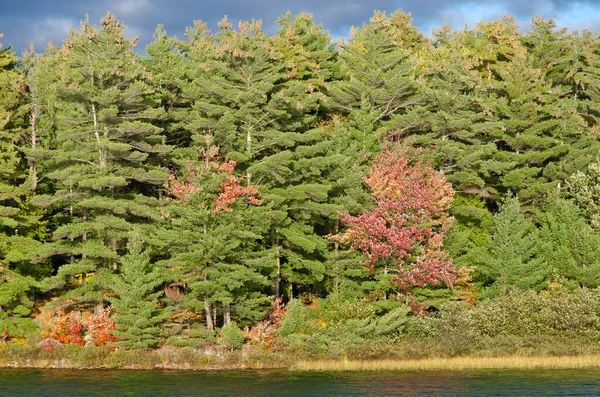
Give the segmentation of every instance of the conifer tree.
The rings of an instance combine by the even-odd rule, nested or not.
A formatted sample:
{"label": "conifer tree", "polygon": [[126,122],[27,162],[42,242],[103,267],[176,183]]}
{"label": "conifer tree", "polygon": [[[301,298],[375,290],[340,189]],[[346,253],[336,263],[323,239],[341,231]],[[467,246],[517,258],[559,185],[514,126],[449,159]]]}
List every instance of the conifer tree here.
{"label": "conifer tree", "polygon": [[108,298],[115,309],[117,315],[113,316],[117,329],[111,332],[120,339],[114,345],[127,349],[143,349],[154,347],[160,340],[161,332],[160,325],[166,314],[159,306],[158,298],[164,293],[158,288],[164,281],[159,267],[150,263],[149,255],[142,247],[142,243],[138,234],[129,239],[128,253],[121,259],[122,265],[120,274],[110,274],[106,287],[111,289],[116,296],[112,295]]}
{"label": "conifer tree", "polygon": [[235,161],[220,162],[218,156],[218,150],[214,146],[204,154],[203,161],[191,162],[187,170],[178,177],[172,176],[167,187],[171,204],[163,209],[168,224],[156,233],[155,244],[168,252],[170,257],[162,262],[167,271],[169,280],[183,287],[183,306],[204,313],[208,329],[214,329],[217,323],[216,314],[218,305],[223,316],[223,322],[226,326],[234,319],[240,322],[254,322],[261,318],[269,301],[266,292],[272,267],[258,243],[268,227],[266,211],[262,209],[258,191],[234,174]]}
{"label": "conifer tree", "polygon": [[573,201],[552,197],[538,211],[537,221],[540,223],[541,255],[550,267],[554,278],[572,286],[582,286],[594,288],[600,285],[600,236],[588,223],[582,215],[582,212]]}
{"label": "conifer tree", "polygon": [[[453,33],[443,30],[438,32],[434,48],[419,63],[420,76],[427,85],[426,93],[429,111],[423,114],[421,128],[414,131],[416,142],[422,145],[436,148],[435,156],[437,165],[444,170],[457,189],[469,194],[475,194],[492,202],[511,191],[516,192],[529,205],[540,203],[548,193],[556,189],[559,181],[590,161],[590,154],[597,151],[590,123],[580,116],[576,105],[566,102],[558,85],[546,72],[548,66],[536,57],[546,55],[532,43],[543,43],[551,47],[548,51],[556,51],[553,41],[522,36],[511,16],[498,21],[477,24],[476,29]],[[536,26],[533,34],[541,34]]]}
{"label": "conifer tree", "polygon": [[21,164],[22,160],[19,150],[20,142],[19,130],[25,122],[23,108],[23,77],[16,69],[17,56],[9,49],[0,49],[0,145],[3,149],[0,153],[0,229],[2,233],[0,239],[0,260],[4,259],[9,249],[10,241],[15,235],[20,222],[15,218],[19,212],[19,197],[24,193],[20,187],[23,181],[24,176]]}
{"label": "conifer tree", "polygon": [[19,64],[23,79],[22,93],[23,97],[22,110],[24,121],[19,127],[18,149],[21,156],[19,185],[13,187],[18,194],[13,197],[20,211],[14,216],[18,223],[4,262],[22,275],[30,275],[38,280],[51,275],[54,270],[49,260],[44,258],[39,260],[31,255],[49,240],[51,232],[50,226],[52,213],[33,204],[33,196],[52,187],[40,182],[38,163],[49,158],[54,128],[55,85],[51,81],[55,79],[57,71],[53,57],[57,49],[49,44],[45,54],[36,54],[32,46],[22,54]]}
{"label": "conifer tree", "polygon": [[17,58],[10,48],[4,50],[0,44],[0,145],[1,149],[0,154],[0,329],[5,330],[9,336],[20,336],[36,327],[35,323],[27,318],[31,311],[32,302],[31,295],[37,285],[36,281],[28,275],[35,275],[37,270],[21,266],[19,255],[15,255],[15,251],[32,249],[37,242],[27,235],[26,229],[22,227],[25,220],[22,215],[22,198],[27,191],[24,181],[26,177],[22,166],[23,160],[20,150],[21,143],[20,130],[26,124],[24,107],[25,103],[23,77],[17,70]]}
{"label": "conifer tree", "polygon": [[[289,287],[293,283],[312,284],[322,279],[324,273],[323,256],[328,244],[315,230],[315,222],[323,223],[323,212],[329,186],[314,180],[327,165],[325,158],[327,148],[325,131],[317,126],[319,113],[327,98],[327,81],[333,78],[333,72],[327,68],[335,63],[336,53],[329,44],[330,38],[305,14],[292,19],[289,15],[280,20],[282,28],[273,40],[266,36],[259,22],[241,22],[237,31],[225,18],[220,24],[220,31],[213,35],[198,21],[187,33],[188,41],[179,45],[186,58],[186,78],[178,79],[182,97],[192,104],[186,128],[190,129],[191,141],[201,146],[206,134],[212,135],[225,156],[236,161],[248,180],[262,192],[272,225],[268,237],[270,252],[277,269],[274,275],[274,293],[281,294],[279,278],[284,277]],[[189,153],[190,149],[182,149],[181,153]],[[330,208],[327,213],[336,213]]]}
{"label": "conifer tree", "polygon": [[109,13],[101,21],[101,27],[92,26],[87,19],[82,22],[80,31],[73,30],[57,55],[60,74],[57,79],[56,146],[43,168],[44,176],[53,181],[53,190],[47,194],[35,196],[34,203],[55,210],[61,225],[53,233],[54,244],[45,244],[44,249],[36,253],[37,257],[60,256],[70,263],[61,266],[56,277],[48,281],[48,288],[63,286],[73,275],[82,274],[82,291],[90,292],[84,299],[102,303],[102,296],[98,282],[91,286],[86,285],[86,274],[110,266],[115,270],[118,265],[118,254],[124,247],[129,233],[134,225],[159,219],[156,195],[168,175],[161,169],[159,156],[169,151],[159,128],[150,123],[162,116],[162,110],[156,108],[148,82],[151,76],[132,49],[137,40],[123,38],[125,26]]}
{"label": "conifer tree", "polygon": [[541,252],[541,242],[540,235],[534,224],[525,218],[521,211],[521,207],[518,197],[514,196],[506,198],[500,207],[500,211],[494,215],[494,224],[486,247],[482,252],[481,261],[477,271],[487,278],[488,287],[484,295],[491,296],[505,292],[512,288],[540,290],[546,286],[546,282],[550,276],[550,269]]}
{"label": "conifer tree", "polygon": [[[410,57],[424,48],[427,41],[413,25],[410,15],[398,10],[388,17],[385,12],[376,11],[370,21],[361,28],[352,28],[350,42],[342,44],[341,55],[347,72],[350,78],[336,85],[335,93],[336,103],[344,112],[360,112],[371,116],[372,129],[376,130],[384,124],[383,130],[379,133],[387,134],[390,129],[395,130],[397,123],[411,113],[412,108],[421,103],[418,85],[413,76]],[[413,128],[404,126],[407,131]]]}

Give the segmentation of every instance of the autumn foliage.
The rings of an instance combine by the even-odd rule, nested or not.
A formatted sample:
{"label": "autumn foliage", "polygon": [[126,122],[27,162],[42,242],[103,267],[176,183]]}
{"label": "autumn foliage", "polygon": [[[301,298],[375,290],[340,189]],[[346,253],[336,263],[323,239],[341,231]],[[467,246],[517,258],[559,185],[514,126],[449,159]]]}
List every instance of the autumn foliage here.
{"label": "autumn foliage", "polygon": [[234,204],[237,199],[243,197],[248,204],[261,205],[262,201],[258,197],[260,194],[258,190],[249,184],[243,186],[240,182],[241,178],[234,175],[233,172],[236,165],[235,161],[229,160],[219,166],[218,171],[223,173],[225,177],[225,181],[221,184],[219,196],[214,200],[215,204],[215,212],[231,212],[232,210],[230,206]]}
{"label": "autumn foliage", "polygon": [[340,214],[341,220],[349,225],[345,233],[334,237],[343,242],[349,243],[352,249],[361,251],[365,258],[364,263],[373,274],[377,266],[397,267],[398,275],[392,280],[401,287],[435,285],[442,281],[451,286],[456,280],[457,272],[452,265],[452,261],[442,252],[442,242],[454,219],[447,214],[454,196],[453,189],[442,173],[436,171],[428,164],[419,159],[420,151],[405,145],[395,145],[383,150],[375,159],[372,171],[365,181],[371,191],[374,206],[356,217],[347,213]]}
{"label": "autumn foliage", "polygon": [[77,344],[82,346],[85,344],[84,335],[84,330],[85,326],[75,311],[68,314],[66,314],[60,310],[50,325],[50,330],[40,332],[44,337],[56,340],[61,343],[66,344]]}
{"label": "autumn foliage", "polygon": [[220,161],[218,148],[213,146],[203,153],[203,160],[200,165],[195,166],[188,163],[186,177],[178,178],[174,175],[170,176],[168,182],[164,185],[172,201],[182,202],[187,197],[197,192],[202,192],[204,189],[202,182],[208,178],[213,177],[220,177],[222,180],[217,197],[213,200],[215,205],[214,210],[216,213],[232,211],[231,205],[233,205],[238,198],[244,198],[248,204],[261,205],[260,192],[254,187],[248,183],[244,185],[242,182],[243,179],[233,174],[236,166],[236,162],[232,160]]}
{"label": "autumn foliage", "polygon": [[83,320],[78,313],[72,312],[67,314],[62,311],[58,311],[47,326],[48,330],[40,332],[44,337],[55,340],[63,344],[76,344],[82,346],[86,344],[86,334],[97,347],[105,344],[118,341],[118,338],[109,332],[116,329],[115,323],[109,317],[114,309],[112,306],[102,310],[99,314]]}
{"label": "autumn foliage", "polygon": [[268,348],[273,345],[275,338],[275,331],[280,328],[280,323],[287,310],[287,306],[283,302],[283,297],[279,296],[271,304],[271,309],[265,318],[250,329],[245,330],[247,338],[254,343],[260,343],[263,347]]}
{"label": "autumn foliage", "polygon": [[108,344],[116,342],[120,339],[109,331],[116,330],[116,326],[109,316],[114,311],[114,307],[110,306],[101,311],[97,315],[92,317],[86,322],[88,333],[91,337],[92,342],[97,346]]}

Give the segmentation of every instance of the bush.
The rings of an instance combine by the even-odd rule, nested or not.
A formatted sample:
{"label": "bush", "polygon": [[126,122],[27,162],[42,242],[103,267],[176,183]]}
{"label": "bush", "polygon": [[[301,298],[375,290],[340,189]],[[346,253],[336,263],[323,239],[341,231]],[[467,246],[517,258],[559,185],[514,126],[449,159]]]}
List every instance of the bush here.
{"label": "bush", "polygon": [[233,322],[228,325],[222,326],[220,334],[218,338],[218,343],[223,346],[232,350],[241,348],[246,338],[244,332],[239,328],[235,322]]}

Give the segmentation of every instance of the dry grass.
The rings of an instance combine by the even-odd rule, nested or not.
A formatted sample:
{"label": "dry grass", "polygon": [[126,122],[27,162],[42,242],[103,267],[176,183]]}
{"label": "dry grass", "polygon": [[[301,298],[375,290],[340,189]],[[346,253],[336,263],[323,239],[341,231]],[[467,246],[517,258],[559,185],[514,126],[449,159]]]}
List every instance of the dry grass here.
{"label": "dry grass", "polygon": [[438,370],[452,370],[456,371],[463,370],[490,369],[571,369],[600,367],[600,355],[588,356],[536,357],[521,357],[517,356],[503,357],[465,357],[411,360],[378,360],[368,361],[348,360],[330,361],[326,360],[312,361],[300,361],[292,365],[290,369],[296,371],[415,371]]}

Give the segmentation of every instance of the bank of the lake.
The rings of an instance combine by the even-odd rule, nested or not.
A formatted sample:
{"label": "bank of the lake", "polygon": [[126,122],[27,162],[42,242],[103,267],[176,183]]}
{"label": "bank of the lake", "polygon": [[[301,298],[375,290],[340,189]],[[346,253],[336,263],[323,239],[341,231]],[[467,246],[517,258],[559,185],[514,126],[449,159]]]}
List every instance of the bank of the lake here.
{"label": "bank of the lake", "polygon": [[[154,350],[113,350],[103,347],[83,347],[71,345],[59,347],[53,350],[47,350],[35,346],[19,345],[5,345],[0,352],[0,368],[73,369],[179,370],[233,370],[250,369],[257,370],[268,369],[289,370],[297,372],[331,372],[350,371],[367,372],[390,371],[433,371],[510,370],[571,369],[600,368],[600,354],[588,352],[583,354],[557,355],[542,351],[518,354],[492,355],[491,351],[465,355],[446,356],[438,350],[439,356],[414,358],[407,354],[401,355],[364,358],[319,356],[321,357],[303,358],[299,353],[288,350],[268,351],[251,345],[236,351],[208,348],[201,349],[166,347]],[[390,351],[395,348],[390,345]]]}

